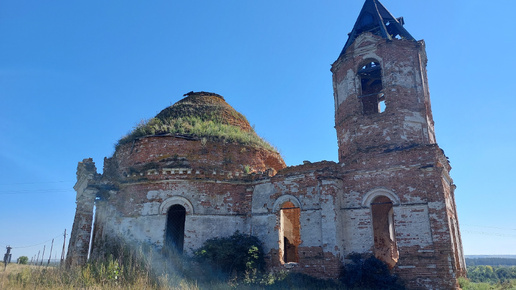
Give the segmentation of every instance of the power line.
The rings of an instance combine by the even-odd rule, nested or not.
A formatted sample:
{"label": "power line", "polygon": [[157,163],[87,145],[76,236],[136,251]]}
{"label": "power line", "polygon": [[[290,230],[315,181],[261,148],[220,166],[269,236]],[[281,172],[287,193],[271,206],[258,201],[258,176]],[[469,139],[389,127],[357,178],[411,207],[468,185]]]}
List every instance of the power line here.
{"label": "power line", "polygon": [[26,246],[10,246],[14,249],[28,248],[42,245],[51,241],[56,238],[61,236],[61,234],[58,235],[43,242],[37,244]]}

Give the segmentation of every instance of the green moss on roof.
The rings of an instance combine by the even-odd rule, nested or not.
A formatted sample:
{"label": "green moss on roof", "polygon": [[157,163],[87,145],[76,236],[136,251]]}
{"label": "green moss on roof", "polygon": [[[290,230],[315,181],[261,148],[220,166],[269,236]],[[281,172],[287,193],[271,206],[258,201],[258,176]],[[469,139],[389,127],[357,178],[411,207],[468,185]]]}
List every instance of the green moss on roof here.
{"label": "green moss on roof", "polygon": [[222,96],[213,93],[201,92],[189,92],[184,98],[173,105],[163,110],[155,117],[147,121],[142,122],[135,127],[130,133],[118,141],[117,147],[142,137],[157,135],[178,135],[217,140],[227,142],[232,142],[264,148],[273,151],[277,152],[271,145],[257,135],[245,117],[225,102]]}

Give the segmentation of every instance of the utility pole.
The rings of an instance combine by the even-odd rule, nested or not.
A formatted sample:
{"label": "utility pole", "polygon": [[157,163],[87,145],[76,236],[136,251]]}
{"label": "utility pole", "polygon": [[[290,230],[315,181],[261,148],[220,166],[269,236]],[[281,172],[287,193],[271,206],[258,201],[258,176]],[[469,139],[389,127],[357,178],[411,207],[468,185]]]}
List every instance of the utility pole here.
{"label": "utility pole", "polygon": [[7,264],[10,263],[11,259],[11,255],[10,250],[11,252],[12,247],[8,246],[6,248],[6,254],[4,256],[4,271],[5,271]]}
{"label": "utility pole", "polygon": [[66,230],[65,228],[64,234],[64,238],[62,251],[61,255],[60,264],[61,268],[64,264],[65,254],[66,234]]}
{"label": "utility pole", "polygon": [[44,256],[45,250],[46,245],[44,245],[42,256],[42,259],[40,263],[40,265],[41,267],[44,260]]}
{"label": "utility pole", "polygon": [[50,262],[53,248],[54,239],[52,239],[51,247],[49,257],[47,264],[47,268],[48,267]]}
{"label": "utility pole", "polygon": [[38,251],[38,252],[35,265],[37,265],[39,260],[39,256],[41,251]]}

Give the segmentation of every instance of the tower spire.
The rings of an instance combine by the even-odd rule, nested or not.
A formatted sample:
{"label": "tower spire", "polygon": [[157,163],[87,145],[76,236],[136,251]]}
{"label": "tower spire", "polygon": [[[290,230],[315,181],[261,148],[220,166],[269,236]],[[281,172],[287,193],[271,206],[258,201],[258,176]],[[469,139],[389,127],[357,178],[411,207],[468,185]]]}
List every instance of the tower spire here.
{"label": "tower spire", "polygon": [[404,21],[402,17],[396,18],[377,0],[366,0],[352,31],[349,33],[349,37],[340,55],[343,55],[347,49],[359,35],[365,32],[370,32],[376,35],[378,35],[386,39],[391,40],[394,38],[398,38],[416,41],[407,30],[403,27]]}

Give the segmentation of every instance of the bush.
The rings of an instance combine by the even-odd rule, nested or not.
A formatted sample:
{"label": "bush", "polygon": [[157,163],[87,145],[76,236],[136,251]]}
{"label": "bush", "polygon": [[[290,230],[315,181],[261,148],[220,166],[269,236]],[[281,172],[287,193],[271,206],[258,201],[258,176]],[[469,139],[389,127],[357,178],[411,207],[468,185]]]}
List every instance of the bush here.
{"label": "bush", "polygon": [[404,289],[404,288],[397,276],[393,275],[386,264],[372,255],[368,255],[353,253],[348,256],[352,263],[344,265],[342,271],[340,279],[343,284],[350,288],[371,289]]}
{"label": "bush", "polygon": [[259,271],[263,271],[265,264],[263,251],[261,243],[257,237],[242,234],[237,231],[231,237],[216,238],[210,239],[205,242],[201,248],[197,249],[194,253],[197,260],[202,263],[206,262],[227,274],[241,274]]}
{"label": "bush", "polygon": [[18,259],[18,263],[21,264],[27,264],[28,262],[28,257],[26,256],[20,256]]}

